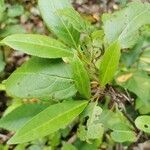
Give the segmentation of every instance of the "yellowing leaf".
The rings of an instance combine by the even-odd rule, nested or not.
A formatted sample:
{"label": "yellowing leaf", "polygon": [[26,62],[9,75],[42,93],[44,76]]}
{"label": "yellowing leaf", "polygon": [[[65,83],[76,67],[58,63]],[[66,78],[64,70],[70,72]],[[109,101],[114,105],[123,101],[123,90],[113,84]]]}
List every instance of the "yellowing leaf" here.
{"label": "yellowing leaf", "polygon": [[133,75],[132,73],[128,73],[130,74],[125,74],[118,77],[117,78],[117,82],[121,83],[125,82],[130,79]]}

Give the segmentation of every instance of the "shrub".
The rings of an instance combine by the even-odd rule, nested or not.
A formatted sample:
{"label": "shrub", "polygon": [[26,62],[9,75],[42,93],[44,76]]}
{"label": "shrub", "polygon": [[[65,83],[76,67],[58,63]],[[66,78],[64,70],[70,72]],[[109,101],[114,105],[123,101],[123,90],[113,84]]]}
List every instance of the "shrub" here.
{"label": "shrub", "polygon": [[[36,101],[36,103],[23,104],[15,109],[0,120],[0,127],[16,132],[14,136],[7,143],[12,144],[24,143],[48,136],[54,135],[54,137],[65,138],[69,136],[76,136],[72,143],[75,145],[68,145],[63,146],[73,149],[86,146],[82,141],[93,144],[93,149],[102,146],[106,142],[113,145],[114,142],[124,143],[128,145],[137,141],[142,130],[148,135],[150,132],[150,116],[148,115],[150,106],[150,79],[148,74],[150,70],[150,61],[149,63],[150,53],[148,43],[150,39],[150,3],[133,2],[129,3],[125,8],[112,14],[104,14],[102,18],[103,25],[97,28],[93,26],[78,14],[67,0],[39,0],[38,4],[43,18],[47,26],[54,34],[55,38],[42,35],[30,34],[16,34],[8,36],[1,41],[1,45],[6,45],[16,50],[29,54],[32,58],[11,74],[9,78],[4,83],[7,93],[14,98],[27,99]],[[71,130],[74,133],[70,134]]]}

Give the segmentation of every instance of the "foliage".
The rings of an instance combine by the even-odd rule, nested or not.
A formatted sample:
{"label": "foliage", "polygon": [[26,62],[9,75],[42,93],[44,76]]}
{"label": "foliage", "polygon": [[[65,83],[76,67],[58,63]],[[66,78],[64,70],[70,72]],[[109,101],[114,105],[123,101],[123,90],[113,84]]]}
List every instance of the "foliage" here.
{"label": "foliage", "polygon": [[[150,3],[132,2],[119,11],[112,14],[104,14],[102,18],[104,24],[100,28],[94,27],[88,22],[83,19],[78,12],[76,12],[68,0],[39,0],[38,5],[42,16],[47,26],[54,35],[53,38],[48,36],[33,34],[16,34],[10,35],[1,40],[0,44],[25,53],[31,55],[32,58],[16,70],[1,84],[0,89],[6,90],[7,94],[13,98],[26,99],[29,103],[32,99],[37,103],[21,104],[17,105],[15,109],[3,116],[0,122],[0,127],[9,130],[16,132],[7,144],[20,144],[20,149],[26,147],[27,142],[31,142],[34,150],[41,146],[43,149],[43,143],[47,145],[45,149],[56,149],[61,146],[63,150],[90,149],[95,150],[110,145],[113,147],[116,143],[122,143],[125,147],[139,140],[142,131],[144,132],[143,139],[145,134],[149,137],[150,129],[150,118],[149,114],[150,102],[150,79],[149,74],[150,68],[149,53],[150,31]],[[15,5],[8,13],[8,17],[14,17],[20,15],[23,10],[20,6]],[[1,64],[0,69],[3,70],[3,60]],[[0,11],[3,12],[3,6]],[[2,5],[4,1],[0,1]],[[67,138],[71,136],[71,140]],[[104,145],[107,141],[108,145]]]}

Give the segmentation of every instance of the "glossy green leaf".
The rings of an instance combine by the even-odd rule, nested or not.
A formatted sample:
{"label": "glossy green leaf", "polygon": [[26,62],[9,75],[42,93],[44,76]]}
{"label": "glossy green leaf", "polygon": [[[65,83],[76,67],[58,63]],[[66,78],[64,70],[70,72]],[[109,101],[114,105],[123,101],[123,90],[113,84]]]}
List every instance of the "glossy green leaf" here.
{"label": "glossy green leaf", "polygon": [[66,8],[64,9],[58,10],[59,15],[62,17],[64,17],[64,19],[68,21],[68,23],[72,25],[76,30],[80,32],[84,32],[88,31],[88,29],[90,26],[90,24],[83,19],[77,11],[72,8]]}
{"label": "glossy green leaf", "polygon": [[65,45],[58,41],[49,37],[41,35],[27,34],[15,34],[7,37],[1,41],[1,44],[4,44],[9,46],[16,50],[18,50],[26,53],[31,55],[46,58],[55,58],[68,57],[73,55],[71,51],[69,51],[67,47]]}
{"label": "glossy green leaf", "polygon": [[56,35],[57,36],[62,40],[68,45],[72,46],[76,48],[78,47],[80,33],[67,21],[69,20],[67,20],[60,15],[58,11],[60,11],[62,9],[69,8],[73,9],[71,5],[70,0],[62,0],[64,1],[56,0],[38,0],[39,7],[44,20],[46,23],[49,29],[53,31]]}
{"label": "glossy green leaf", "polygon": [[135,126],[136,124],[137,128],[147,133],[150,133],[150,116],[148,116],[144,115],[146,116],[141,116],[137,117],[135,121]]}
{"label": "glossy green leaf", "polygon": [[70,123],[81,113],[86,106],[87,105],[87,101],[70,101],[66,102],[60,103],[53,105],[52,105],[34,117],[23,127],[15,134],[15,136],[10,139],[8,143],[11,144],[22,143],[27,142],[32,140],[37,139],[40,137],[43,137],[60,129],[63,128]]}
{"label": "glossy green leaf", "polygon": [[82,142],[81,144],[77,145],[77,149],[80,150],[98,150],[99,146],[98,147],[96,142],[90,143]]}
{"label": "glossy green leaf", "polygon": [[27,104],[23,105],[20,105],[22,106],[18,107],[14,110],[5,116],[1,119],[0,120],[0,127],[8,130],[17,131],[21,128],[31,119],[36,115],[42,111],[47,108],[47,106],[42,104]]}
{"label": "glossy green leaf", "polygon": [[82,62],[77,56],[74,56],[73,60],[71,62],[73,73],[73,77],[75,81],[75,85],[81,95],[86,98],[89,99],[91,94],[90,83],[89,75],[88,74],[83,63]]}
{"label": "glossy green leaf", "polygon": [[14,99],[11,101],[11,105],[8,106],[3,114],[3,118],[4,117],[11,112],[23,104],[23,102],[19,99]]}
{"label": "glossy green leaf", "polygon": [[112,82],[110,81],[114,79],[113,78],[118,66],[121,52],[120,51],[120,46],[118,42],[115,42],[111,44],[106,50],[103,56],[102,57],[102,58],[99,69],[100,75],[100,84],[103,88],[107,83]]}
{"label": "glossy green leaf", "polygon": [[108,41],[110,43],[116,40],[119,40],[120,43],[122,48],[128,48],[134,45],[138,38],[139,33],[138,32],[139,28],[146,24],[150,24],[150,5],[149,3],[135,2],[131,2],[133,3],[129,3],[127,8],[123,9],[118,12],[116,12],[108,17],[108,18],[104,20],[104,30],[106,37],[106,38]]}
{"label": "glossy green leaf", "polygon": [[57,100],[68,98],[76,94],[76,89],[74,84],[74,80],[72,78],[72,71],[69,65],[59,61],[39,58],[33,58],[30,60],[21,67],[11,74],[11,76],[7,79],[6,84],[6,89],[8,93],[8,94],[21,98],[36,98],[45,99],[52,100],[50,99]]}
{"label": "glossy green leaf", "polygon": [[136,135],[133,131],[121,130],[116,130],[112,132],[111,135],[112,139],[117,142],[121,143],[126,142],[135,142],[137,140]]}

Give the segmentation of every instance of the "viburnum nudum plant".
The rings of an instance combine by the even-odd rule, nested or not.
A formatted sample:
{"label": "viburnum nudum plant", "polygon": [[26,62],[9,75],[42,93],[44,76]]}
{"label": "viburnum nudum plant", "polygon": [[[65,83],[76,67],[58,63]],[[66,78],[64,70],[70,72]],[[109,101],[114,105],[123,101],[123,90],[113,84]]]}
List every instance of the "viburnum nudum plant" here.
{"label": "viburnum nudum plant", "polygon": [[[78,138],[72,143],[77,146],[78,141],[84,141],[95,144],[96,150],[104,142],[113,143],[112,141],[129,144],[135,142],[139,139],[142,131],[148,134],[150,133],[150,116],[148,115],[150,106],[150,84],[149,69],[150,63],[147,57],[150,57],[148,44],[150,40],[150,3],[131,2],[124,8],[112,14],[104,14],[102,17],[102,24],[98,27],[93,26],[82,18],[73,8],[68,0],[39,0],[38,3],[41,14],[47,26],[54,34],[53,38],[48,36],[32,34],[16,34],[8,36],[1,41],[1,45],[6,45],[14,49],[28,54],[32,56],[29,61],[13,72],[7,80],[3,82],[6,88],[6,92],[11,96],[15,98],[26,99],[28,100],[33,99],[39,103],[21,105],[5,116],[0,121],[0,127],[16,132],[14,136],[8,141],[8,144],[15,144],[27,142],[44,137],[56,132],[62,135],[62,132],[66,131],[67,136],[74,127],[74,133]],[[144,66],[141,67],[143,62]]]}

